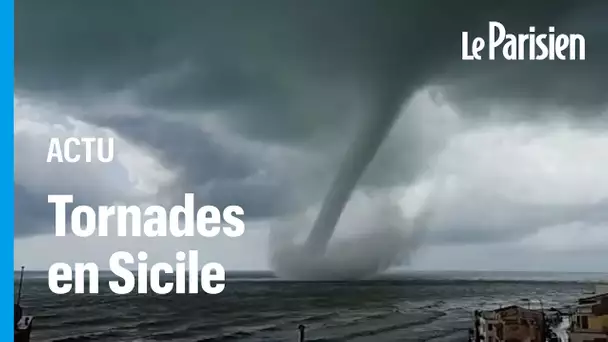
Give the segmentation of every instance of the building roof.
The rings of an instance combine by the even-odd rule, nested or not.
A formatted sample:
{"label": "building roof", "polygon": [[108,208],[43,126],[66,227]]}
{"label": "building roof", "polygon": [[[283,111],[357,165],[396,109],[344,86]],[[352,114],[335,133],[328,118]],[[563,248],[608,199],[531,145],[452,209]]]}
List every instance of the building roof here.
{"label": "building roof", "polygon": [[508,316],[508,312],[513,312],[513,314],[520,314],[523,316],[539,318],[542,317],[542,313],[537,310],[527,309],[523,307],[515,305],[508,306],[493,310],[481,312],[481,316],[487,319],[491,319],[497,316],[503,317]]}
{"label": "building roof", "polygon": [[499,313],[497,312],[502,312],[514,309],[519,310],[526,310],[526,309],[520,306],[516,305],[512,305],[504,307],[497,309],[492,311]]}
{"label": "building roof", "polygon": [[599,300],[603,298],[608,298],[608,292],[606,293],[599,293],[592,296],[581,298],[578,300],[579,304],[584,304],[589,302],[593,302]]}

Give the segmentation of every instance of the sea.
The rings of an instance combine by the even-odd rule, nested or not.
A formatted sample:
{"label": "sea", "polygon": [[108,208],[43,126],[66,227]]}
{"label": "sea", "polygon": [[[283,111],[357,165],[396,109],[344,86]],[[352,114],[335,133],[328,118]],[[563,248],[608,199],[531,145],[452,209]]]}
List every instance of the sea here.
{"label": "sea", "polygon": [[[48,342],[91,341],[298,341],[298,325],[304,325],[306,341],[429,341],[466,341],[472,322],[472,312],[477,309],[493,309],[513,304],[547,310],[555,308],[565,313],[572,309],[578,298],[592,294],[596,283],[608,281],[608,274],[588,273],[468,272],[403,272],[399,271],[362,281],[316,282],[282,281],[268,272],[230,272],[224,293],[216,295],[201,294],[195,295],[113,295],[107,286],[108,274],[102,277],[99,294],[78,294],[56,295],[49,291],[45,273],[25,272],[21,303],[26,314],[35,316],[31,341]],[[15,273],[15,286],[17,291],[19,274]]]}

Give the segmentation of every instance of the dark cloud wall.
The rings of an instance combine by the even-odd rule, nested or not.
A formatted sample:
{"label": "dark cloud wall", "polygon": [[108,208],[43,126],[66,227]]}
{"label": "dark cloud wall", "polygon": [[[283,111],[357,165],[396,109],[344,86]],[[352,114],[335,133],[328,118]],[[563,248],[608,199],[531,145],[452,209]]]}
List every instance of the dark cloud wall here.
{"label": "dark cloud wall", "polygon": [[[595,9],[601,2],[550,1],[495,3],[474,0],[455,3],[437,0],[421,2],[385,1],[265,1],[259,4],[240,1],[183,1],[179,6],[161,1],[114,1],[96,2],[63,0],[51,3],[20,0],[16,6],[16,87],[35,90],[80,93],[133,89],[142,102],[157,106],[217,109],[241,114],[232,120],[243,130],[267,138],[297,139],[306,131],[307,122],[339,123],[353,114],[349,109],[355,96],[366,97],[368,101],[392,89],[401,93],[409,85],[448,79],[468,85],[457,89],[464,96],[511,96],[532,98],[554,94],[556,90],[572,93],[565,99],[596,97],[598,90],[584,93],[585,85],[597,85],[597,68],[605,58],[604,34],[588,23],[590,7],[595,20],[605,8]],[[512,31],[525,30],[531,24],[541,27],[564,22],[564,27],[588,35],[588,62],[520,63],[505,62],[467,63],[460,62],[460,31],[467,30],[473,34],[486,33],[488,20],[502,20]],[[570,23],[565,19],[578,14],[579,18]],[[260,117],[273,117],[261,124]]]}
{"label": "dark cloud wall", "polygon": [[[106,1],[102,2],[62,0],[51,3],[21,0],[16,3],[16,88],[22,90],[57,93],[74,100],[103,93],[131,90],[142,104],[158,107],[223,111],[225,120],[244,134],[260,139],[278,139],[282,142],[309,138],[312,133],[325,128],[330,136],[334,128],[378,106],[385,97],[403,97],[410,88],[433,82],[449,86],[452,99],[463,101],[504,98],[552,101],[560,104],[604,102],[606,46],[601,13],[608,15],[602,1],[550,1],[495,3],[477,0],[460,2],[432,1],[314,1],[300,2],[275,0],[258,3],[239,1],[189,1],[176,4],[160,1]],[[501,20],[511,31],[524,31],[531,23],[540,28],[553,25],[587,35],[587,62],[460,62],[460,31],[467,30],[474,34],[486,34],[488,20]]]}

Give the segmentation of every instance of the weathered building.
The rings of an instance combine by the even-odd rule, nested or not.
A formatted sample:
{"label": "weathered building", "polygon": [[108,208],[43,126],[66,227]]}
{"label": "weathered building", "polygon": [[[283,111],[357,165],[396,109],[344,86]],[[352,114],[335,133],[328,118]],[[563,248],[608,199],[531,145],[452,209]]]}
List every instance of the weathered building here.
{"label": "weathered building", "polygon": [[[608,342],[608,291],[584,298],[579,299],[577,307],[572,319],[572,323],[570,337],[570,342]],[[603,291],[602,287],[598,287],[598,290]]]}
{"label": "weathered building", "polygon": [[475,321],[474,340],[478,342],[482,341],[487,342],[541,342],[545,341],[545,327],[544,316],[541,311],[527,309],[517,306],[511,306],[491,311],[475,311]]}

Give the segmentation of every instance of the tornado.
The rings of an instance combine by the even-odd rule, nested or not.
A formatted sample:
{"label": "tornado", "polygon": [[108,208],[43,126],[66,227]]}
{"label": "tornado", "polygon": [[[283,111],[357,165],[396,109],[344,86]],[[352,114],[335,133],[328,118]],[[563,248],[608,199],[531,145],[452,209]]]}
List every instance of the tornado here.
{"label": "tornado", "polygon": [[385,93],[374,114],[364,121],[360,131],[355,137],[354,142],[350,145],[331,186],[322,204],[321,209],[315,221],[304,247],[313,255],[324,255],[341,215],[357,183],[370,163],[377,153],[382,143],[388,135],[398,116],[403,100],[403,93],[399,92],[393,93],[394,97]]}

